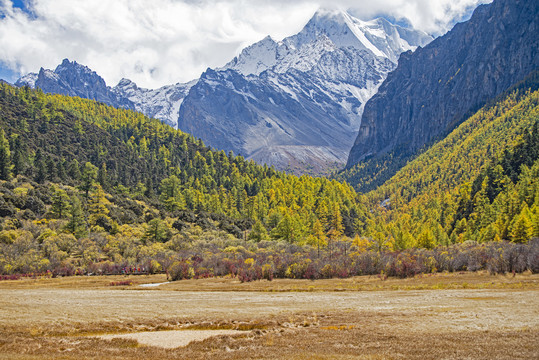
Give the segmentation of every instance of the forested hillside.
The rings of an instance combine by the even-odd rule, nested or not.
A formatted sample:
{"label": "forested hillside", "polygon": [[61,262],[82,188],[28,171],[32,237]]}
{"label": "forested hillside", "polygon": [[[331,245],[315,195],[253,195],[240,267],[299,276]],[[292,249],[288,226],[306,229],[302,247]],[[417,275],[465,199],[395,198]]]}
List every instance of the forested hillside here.
{"label": "forested hillside", "polygon": [[401,169],[390,181],[367,195],[370,206],[377,209],[375,215],[376,223],[371,226],[371,232],[392,240],[397,248],[415,246],[427,248],[472,240],[479,242],[497,241],[504,239],[516,242],[525,242],[533,236],[539,237],[539,91],[531,92],[521,86],[494,104],[487,106],[466,121],[446,138],[433,146]]}
{"label": "forested hillside", "polygon": [[[537,153],[537,114],[538,92],[516,91],[498,103],[479,112],[448,137],[408,165],[387,184],[371,194],[359,195],[348,184],[322,178],[292,176],[221,151],[214,151],[191,136],[138,113],[116,109],[97,102],[0,84],[0,274],[44,272],[54,275],[167,271],[172,279],[226,275],[238,276],[242,281],[275,277],[310,278],[375,274],[410,276],[423,272],[488,269],[494,272],[538,270],[538,241],[520,246],[537,233],[538,174]],[[502,239],[513,242],[489,242]]]}
{"label": "forested hillside", "polygon": [[[165,243],[195,224],[202,231],[221,231],[223,237],[248,238],[258,241],[272,239],[298,244],[315,243],[323,246],[330,240],[353,235],[356,220],[367,216],[351,186],[322,178],[291,176],[222,151],[214,151],[189,135],[135,112],[116,109],[94,101],[57,95],[49,95],[25,87],[18,89],[2,83],[0,87],[1,192],[0,202],[4,243],[9,244],[25,234],[36,240],[45,228],[56,236],[70,234],[79,239],[96,234],[111,236],[129,236],[139,242],[148,239],[158,243]],[[27,226],[43,228],[30,235]]]}

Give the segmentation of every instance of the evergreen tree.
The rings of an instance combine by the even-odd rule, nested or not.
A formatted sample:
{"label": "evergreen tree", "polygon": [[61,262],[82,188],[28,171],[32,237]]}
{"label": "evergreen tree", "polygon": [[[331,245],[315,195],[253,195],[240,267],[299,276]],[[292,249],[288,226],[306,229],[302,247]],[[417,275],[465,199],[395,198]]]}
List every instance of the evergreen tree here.
{"label": "evergreen tree", "polygon": [[99,169],[97,177],[97,181],[104,189],[108,189],[108,177],[107,168],[105,163],[102,163],[101,167]]}
{"label": "evergreen tree", "polygon": [[160,196],[160,200],[164,203],[167,210],[172,211],[179,209],[184,209],[185,205],[183,197],[180,191],[181,189],[181,182],[174,174],[168,178],[163,179],[161,183],[160,190],[161,192]]}
{"label": "evergreen tree", "polygon": [[51,212],[55,218],[61,219],[66,216],[69,208],[70,199],[65,190],[55,187],[53,191],[52,199]]}
{"label": "evergreen tree", "polygon": [[327,244],[326,241],[326,237],[324,229],[322,224],[319,219],[316,219],[313,225],[312,232],[312,234],[316,242],[317,252],[319,258],[320,256],[320,250],[321,246],[325,246]]}
{"label": "evergreen tree", "polygon": [[68,171],[67,169],[68,174],[73,180],[78,181],[81,179],[82,175],[81,176],[79,161],[78,163],[77,159],[73,159],[68,166]]}
{"label": "evergreen tree", "polygon": [[86,232],[86,223],[80,200],[75,195],[71,197],[71,205],[68,212],[69,221],[66,225],[65,229],[70,232],[78,238],[82,237]]}
{"label": "evergreen tree", "polygon": [[418,245],[420,247],[427,249],[431,249],[435,247],[436,241],[436,240],[433,233],[430,228],[430,226],[425,226],[420,234],[417,239]]}
{"label": "evergreen tree", "polygon": [[56,166],[55,161],[50,157],[52,156],[48,155],[47,154],[45,162],[46,166],[46,176],[49,181],[54,182],[56,179]]}
{"label": "evergreen tree", "polygon": [[511,228],[511,238],[513,242],[521,243],[525,243],[529,240],[533,233],[533,225],[530,219],[530,212],[527,205],[524,206],[522,210],[516,217],[513,221]]}
{"label": "evergreen tree", "polygon": [[286,212],[275,228],[271,232],[271,234],[274,239],[280,239],[284,240],[288,242],[292,242],[296,237],[295,230],[295,225],[292,217],[289,212]]}
{"label": "evergreen tree", "polygon": [[86,197],[88,200],[89,193],[93,186],[97,176],[98,168],[93,165],[89,162],[86,162],[84,166],[83,172],[82,175],[82,183],[80,187],[82,191],[84,191],[85,195],[85,199]]}
{"label": "evergreen tree", "polygon": [[297,242],[303,239],[304,234],[304,230],[299,215],[290,210],[285,210],[285,213],[275,228],[271,232],[271,236],[276,239],[284,240],[290,243]]}
{"label": "evergreen tree", "polygon": [[64,158],[62,158],[57,164],[57,174],[59,179],[62,180],[67,180],[68,178],[67,173],[65,167],[65,162],[66,162]]}
{"label": "evergreen tree", "polygon": [[[532,219],[531,217],[533,228],[533,232],[532,236],[535,237],[539,238],[539,204],[535,204],[531,211],[532,215]],[[539,196],[539,191],[538,194]]]}
{"label": "evergreen tree", "polygon": [[11,161],[11,155],[9,143],[5,136],[5,133],[3,129],[0,129],[0,180],[10,180],[12,166]]}
{"label": "evergreen tree", "polygon": [[339,238],[343,235],[344,228],[342,222],[342,217],[338,203],[334,203],[332,209],[331,214],[331,218],[329,224],[330,228],[328,232],[328,236],[331,240],[335,240]]}
{"label": "evergreen tree", "polygon": [[148,198],[152,198],[156,195],[155,194],[153,187],[153,184],[151,176],[148,176],[146,180],[146,182],[145,187],[146,187],[144,195]]}
{"label": "evergreen tree", "polygon": [[88,203],[89,221],[90,225],[95,225],[99,222],[103,223],[103,222],[107,223],[111,220],[107,216],[110,212],[107,206],[109,202],[106,198],[103,189],[100,184],[96,184],[93,192],[90,198]]}
{"label": "evergreen tree", "polygon": [[46,166],[45,162],[42,156],[41,156],[37,158],[36,165],[36,173],[34,178],[36,182],[40,183],[44,183],[47,177],[47,173]]}
{"label": "evergreen tree", "polygon": [[269,238],[268,233],[266,229],[261,221],[257,220],[253,226],[252,230],[249,234],[249,240],[251,240],[257,242],[264,241],[268,239]]}
{"label": "evergreen tree", "polygon": [[21,141],[20,136],[16,136],[13,140],[13,147],[14,151],[12,152],[13,174],[14,176],[21,175],[24,173],[27,167],[28,158],[27,153],[27,149],[25,145]]}
{"label": "evergreen tree", "polygon": [[149,221],[145,232],[145,239],[147,243],[152,242],[162,242],[166,241],[167,234],[167,230],[168,230],[166,226],[161,219],[156,218]]}

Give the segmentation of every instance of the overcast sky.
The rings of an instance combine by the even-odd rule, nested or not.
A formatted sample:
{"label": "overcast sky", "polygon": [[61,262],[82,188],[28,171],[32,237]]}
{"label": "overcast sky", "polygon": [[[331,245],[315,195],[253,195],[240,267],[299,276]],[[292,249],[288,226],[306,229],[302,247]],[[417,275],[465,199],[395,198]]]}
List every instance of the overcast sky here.
{"label": "overcast sky", "polygon": [[241,49],[269,35],[277,40],[298,33],[319,7],[337,8],[349,11],[357,17],[366,20],[383,15],[436,36],[445,33],[456,22],[468,18],[471,12],[478,4],[492,2],[487,0],[227,0],[0,0],[0,77],[12,82],[22,74],[39,71],[40,67],[54,69],[64,57],[86,65],[105,78],[108,85],[114,86],[123,77],[133,80],[140,86],[154,88],[167,84],[189,81],[198,77],[206,68],[222,66],[238,54]]}

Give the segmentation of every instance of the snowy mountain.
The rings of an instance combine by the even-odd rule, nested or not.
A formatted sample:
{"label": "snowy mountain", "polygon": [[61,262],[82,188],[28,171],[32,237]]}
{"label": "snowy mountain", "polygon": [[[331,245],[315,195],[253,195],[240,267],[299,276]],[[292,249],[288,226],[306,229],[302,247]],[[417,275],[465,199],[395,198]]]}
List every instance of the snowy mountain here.
{"label": "snowy mountain", "polygon": [[261,163],[266,163],[297,173],[321,174],[343,165],[359,128],[364,105],[395,65],[400,53],[427,44],[432,38],[426,34],[393,25],[381,18],[366,22],[356,19],[344,12],[322,10],[317,12],[300,33],[278,42],[267,37],[243,50],[241,54],[222,68],[204,73],[185,99],[180,109],[178,128],[193,134],[212,146],[233,151]]}
{"label": "snowy mountain", "polygon": [[31,88],[35,88],[35,84],[38,78],[38,74],[36,73],[30,73],[23,76],[16,81],[14,85],[19,86],[17,87],[28,86]]}
{"label": "snowy mountain", "polygon": [[222,69],[209,69],[198,79],[186,84],[179,83],[156,89],[145,89],[124,78],[114,87],[108,87],[100,76],[83,65],[65,60],[54,71],[41,69],[39,74],[29,74],[18,80],[17,85],[40,87],[43,91],[93,99],[115,106],[136,110],[201,138],[207,145],[242,155],[253,160],[297,173],[321,174],[343,166],[358,130],[364,105],[395,66],[400,53],[423,46],[433,39],[426,34],[394,25],[383,19],[361,21],[344,12],[319,10],[299,33],[277,42],[269,36],[245,49]]}

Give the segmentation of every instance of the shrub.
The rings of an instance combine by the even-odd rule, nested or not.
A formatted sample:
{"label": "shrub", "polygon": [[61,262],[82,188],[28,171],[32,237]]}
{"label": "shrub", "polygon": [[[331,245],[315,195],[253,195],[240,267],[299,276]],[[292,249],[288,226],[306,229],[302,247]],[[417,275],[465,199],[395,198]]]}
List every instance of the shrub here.
{"label": "shrub", "polygon": [[149,266],[149,270],[148,270],[150,274],[154,274],[161,273],[162,271],[162,265],[157,261],[153,259],[150,262]]}
{"label": "shrub", "polygon": [[181,231],[189,226],[185,221],[179,219],[175,221],[172,226],[173,228],[179,231]]}
{"label": "shrub", "polygon": [[44,214],[46,209],[45,205],[41,199],[35,196],[28,196],[25,203],[21,209],[24,210],[28,209],[32,211],[34,213],[39,215],[43,215]]}
{"label": "shrub", "polygon": [[168,270],[168,274],[169,278],[173,281],[193,278],[195,274],[190,262],[185,260],[180,261],[176,261],[170,266]]}
{"label": "shrub", "polygon": [[15,208],[12,204],[5,201],[3,197],[0,197],[0,217],[8,217],[13,215],[16,213],[16,209]]}
{"label": "shrub", "polygon": [[264,264],[262,267],[262,278],[263,278],[269,281],[272,281],[274,276],[274,270],[272,265],[270,264]]}

